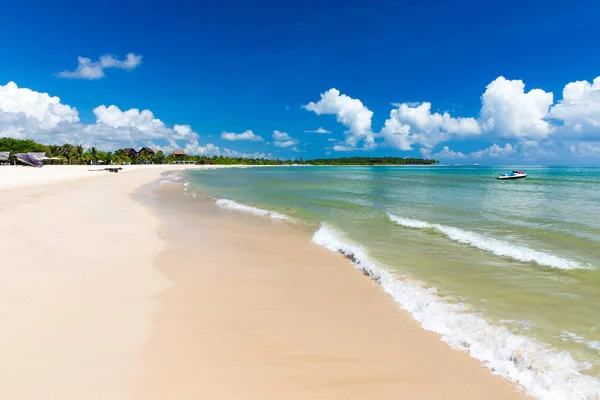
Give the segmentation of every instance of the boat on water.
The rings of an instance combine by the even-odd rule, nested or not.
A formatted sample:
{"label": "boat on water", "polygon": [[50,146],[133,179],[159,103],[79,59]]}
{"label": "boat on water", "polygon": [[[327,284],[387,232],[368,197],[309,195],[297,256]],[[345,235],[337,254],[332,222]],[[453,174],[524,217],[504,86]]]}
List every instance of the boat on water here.
{"label": "boat on water", "polygon": [[501,174],[501,175],[496,178],[500,180],[515,179],[524,178],[528,175],[524,172],[520,171],[512,171],[511,173],[507,174]]}

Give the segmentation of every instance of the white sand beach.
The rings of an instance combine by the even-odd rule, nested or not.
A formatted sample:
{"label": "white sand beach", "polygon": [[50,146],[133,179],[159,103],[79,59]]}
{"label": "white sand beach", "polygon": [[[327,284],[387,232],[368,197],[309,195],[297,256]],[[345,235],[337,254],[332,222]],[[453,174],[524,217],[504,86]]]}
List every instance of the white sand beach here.
{"label": "white sand beach", "polygon": [[186,167],[160,166],[125,167],[120,173],[88,172],[89,167],[0,168],[0,356],[0,399],[277,399],[281,398],[364,399],[525,399],[515,385],[491,373],[466,353],[452,350],[436,335],[425,331],[368,278],[352,267],[345,258],[312,244],[308,232],[219,209],[207,202],[192,203],[181,195],[181,184],[155,192],[136,192],[166,171]]}

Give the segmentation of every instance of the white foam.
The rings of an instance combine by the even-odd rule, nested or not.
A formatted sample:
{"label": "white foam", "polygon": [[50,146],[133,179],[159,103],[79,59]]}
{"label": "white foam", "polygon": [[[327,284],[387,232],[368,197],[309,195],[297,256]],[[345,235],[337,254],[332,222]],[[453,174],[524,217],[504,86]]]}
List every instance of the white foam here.
{"label": "white foam", "polygon": [[183,179],[181,175],[178,173],[172,173],[170,174],[169,174],[165,177],[169,178],[174,181],[178,181]]}
{"label": "white foam", "polygon": [[514,326],[515,327],[520,330],[525,331],[531,330],[532,328],[536,327],[536,324],[530,321],[522,320],[517,320],[505,319],[503,320],[499,320],[498,322],[504,325]]}
{"label": "white foam", "polygon": [[520,384],[531,396],[541,400],[583,399],[588,400],[600,398],[600,379],[581,374],[582,365],[577,363],[568,352],[549,351],[546,346],[531,338],[511,333],[506,327],[491,325],[480,316],[466,312],[467,308],[461,304],[444,303],[437,294],[435,288],[427,288],[412,279],[397,277],[370,258],[364,249],[345,240],[341,234],[324,224],[313,236],[313,241],[332,251],[340,252],[352,261],[357,268],[370,276],[426,329],[442,335],[444,341],[454,348],[467,350],[471,356],[481,361],[496,374],[500,375]]}
{"label": "white foam", "polygon": [[224,199],[219,199],[215,201],[218,206],[235,210],[252,214],[260,216],[268,216],[274,219],[292,221],[288,216],[280,213],[242,204],[236,202],[232,200]]}
{"label": "white foam", "polygon": [[563,331],[558,337],[564,342],[571,342],[583,344],[590,349],[600,352],[600,341],[586,341],[583,335],[579,335],[575,333],[567,331]]}
{"label": "white foam", "polygon": [[574,269],[587,269],[591,266],[585,266],[576,261],[540,251],[534,250],[526,246],[518,245],[457,228],[438,224],[433,224],[423,221],[399,217],[392,214],[388,213],[388,217],[394,222],[402,226],[421,229],[432,229],[443,234],[452,240],[491,252],[497,255],[507,257],[524,262],[533,262],[545,266],[567,270]]}

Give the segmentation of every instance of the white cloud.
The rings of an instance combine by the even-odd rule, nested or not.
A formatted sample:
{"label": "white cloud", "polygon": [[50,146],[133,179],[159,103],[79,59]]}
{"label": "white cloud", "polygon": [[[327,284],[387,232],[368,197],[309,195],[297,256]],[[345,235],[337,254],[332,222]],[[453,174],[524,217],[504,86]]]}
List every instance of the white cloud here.
{"label": "white cloud", "polygon": [[189,136],[194,135],[192,128],[188,125],[181,125],[175,124],[173,128],[173,129],[176,133],[182,137],[186,137]]}
{"label": "white cloud", "polygon": [[317,128],[319,129],[313,130],[307,130],[303,132],[308,133],[326,134],[331,134],[332,132],[327,130],[322,127]]}
{"label": "white cloud", "polygon": [[504,157],[514,153],[517,149],[510,144],[511,143],[506,143],[503,148],[495,143],[493,145],[485,149],[474,152],[470,154],[470,157],[477,158],[481,158],[486,156],[498,158],[496,157]]}
{"label": "white cloud", "polygon": [[186,154],[194,155],[211,156],[216,156],[220,155],[220,151],[219,147],[213,145],[213,144],[209,143],[203,146],[199,144],[198,140],[194,138],[188,142],[183,149]]}
{"label": "white cloud", "polygon": [[432,154],[431,149],[425,148],[420,149],[422,156],[430,159],[443,160],[451,159],[452,160],[460,159],[464,159],[468,157],[468,156],[460,152],[456,152],[451,150],[448,146],[444,146],[441,151],[435,154]]}
{"label": "white cloud", "polygon": [[296,146],[296,141],[292,140],[288,140],[286,141],[278,141],[274,142],[274,145],[277,147],[285,148],[294,146],[295,144]]}
{"label": "white cloud", "polygon": [[596,134],[600,133],[600,77],[596,77],[592,83],[585,81],[578,81],[569,83],[564,87],[562,100],[552,107],[550,114],[552,117],[564,121],[565,126],[562,130],[568,129],[575,135],[586,133],[591,130]]}
{"label": "white cloud", "polygon": [[516,154],[518,146],[514,146],[509,143],[507,143],[502,147],[494,143],[494,144],[487,148],[467,154],[451,150],[448,146],[444,146],[438,153],[433,153],[431,149],[427,148],[421,148],[420,150],[422,157],[443,161],[449,161],[464,160],[468,159],[480,161],[481,159],[485,159],[489,160],[506,157]]}
{"label": "white cloud", "polygon": [[272,136],[274,140],[279,141],[292,140],[291,136],[287,133],[285,132],[281,132],[277,130],[274,130]]}
{"label": "white cloud", "polygon": [[237,133],[227,132],[222,132],[221,137],[223,139],[230,141],[248,140],[249,141],[263,141],[262,137],[254,134],[252,130],[247,130],[242,133],[236,134]]}
{"label": "white cloud", "polygon": [[[11,82],[4,86],[0,85],[0,137],[12,137],[22,139],[32,139],[45,144],[61,144],[65,143],[80,144],[106,150],[111,150],[121,147],[136,147],[162,140],[170,144],[161,147],[169,151],[187,146],[198,146],[198,136],[189,125],[174,125],[173,128],[168,127],[149,110],[132,109],[123,111],[116,106],[98,106],[93,111],[97,121],[92,124],[81,124],[77,110],[69,105],[62,104],[59,98],[24,88],[19,88],[15,83]],[[215,152],[214,145],[205,145],[205,151],[198,147],[199,154]],[[176,141],[189,142],[181,147]]]}
{"label": "white cloud", "polygon": [[97,123],[101,123],[114,128],[126,127],[124,128],[135,128],[142,132],[151,132],[165,128],[164,124],[158,119],[154,117],[153,113],[149,110],[142,110],[141,112],[137,109],[132,109],[125,111],[121,111],[117,106],[113,105],[106,107],[104,104],[95,108],[93,112],[97,119]]}
{"label": "white cloud", "polygon": [[502,137],[510,137],[530,139],[543,139],[547,137],[553,132],[554,128],[547,120],[549,108],[553,103],[553,93],[544,91],[540,89],[533,89],[526,93],[524,81],[518,80],[508,80],[501,76],[488,85],[482,97],[482,105],[480,118],[483,129],[488,132],[493,132]]}
{"label": "white cloud", "polygon": [[372,139],[373,135],[371,127],[373,112],[368,109],[360,100],[352,98],[344,94],[341,94],[339,90],[333,88],[321,94],[321,99],[318,103],[310,102],[302,107],[307,110],[311,111],[318,115],[335,115],[338,121],[349,129],[345,132],[345,139],[346,147],[351,148],[356,148],[361,140],[366,141],[366,147],[371,148],[375,146]]}
{"label": "white cloud", "polygon": [[581,157],[594,158],[600,158],[600,142],[593,142],[585,141],[583,142],[579,142],[568,145],[568,149],[571,154],[575,156]]}
{"label": "white cloud", "polygon": [[[70,124],[79,122],[79,116],[76,108],[60,103],[60,98],[44,93],[37,92],[26,88],[20,88],[13,82],[9,82],[4,86],[0,85],[0,136],[25,137],[37,132],[50,132],[63,124]],[[13,134],[7,135],[8,130]]]}
{"label": "white cloud", "polygon": [[447,140],[453,136],[479,135],[481,130],[477,120],[473,118],[454,118],[448,113],[431,113],[431,103],[424,102],[417,105],[413,103],[396,104],[398,108],[391,111],[390,116],[380,133],[388,146],[402,150],[410,150],[413,144],[418,144],[430,148],[443,141]]}
{"label": "white cloud", "polygon": [[386,145],[399,150],[412,150],[410,135],[410,126],[401,122],[397,116],[399,111],[398,109],[395,109],[390,112],[390,118],[385,121],[385,124],[380,133],[380,134],[384,139]]}
{"label": "white cloud", "polygon": [[78,65],[75,71],[65,71],[55,74],[58,76],[64,78],[82,79],[93,80],[103,78],[105,75],[104,69],[113,68],[128,70],[131,70],[137,67],[142,61],[142,56],[133,53],[129,53],[124,60],[120,60],[111,55],[102,55],[98,61],[92,61],[91,59],[84,57],[78,57]]}
{"label": "white cloud", "polygon": [[276,147],[285,148],[290,148],[294,151],[299,151],[296,146],[300,142],[292,137],[286,132],[282,132],[274,129],[272,137],[275,141],[273,143]]}
{"label": "white cloud", "polygon": [[197,139],[198,135],[187,125],[176,125],[172,128],[167,127],[160,119],[156,118],[150,110],[143,110],[133,109],[122,111],[116,106],[112,105],[108,107],[101,105],[92,110],[96,117],[96,124],[92,125],[87,125],[83,127],[83,132],[99,140],[102,139],[109,142],[133,142],[153,139],[178,140],[188,140]]}
{"label": "white cloud", "polygon": [[447,112],[432,112],[432,105],[428,102],[417,103],[411,102],[396,104],[379,133],[374,134],[371,127],[372,113],[361,101],[342,94],[335,88],[322,94],[319,103],[312,102],[302,107],[318,114],[335,114],[338,121],[348,128],[344,143],[336,143],[333,149],[337,151],[357,150],[360,139],[364,141],[362,149],[376,148],[378,144],[375,140],[380,139],[386,146],[400,150],[412,150],[415,146],[432,149],[439,144],[454,139],[479,138],[483,140],[497,140],[503,138],[517,139],[518,143],[529,142],[539,143],[551,139],[560,142],[577,139],[581,141],[600,139],[600,76],[592,82],[580,81],[567,84],[563,92],[563,100],[553,106],[554,94],[540,89],[525,90],[525,83],[520,80],[510,80],[500,76],[488,84],[481,98],[482,103],[479,115],[471,117],[453,117]]}
{"label": "white cloud", "polygon": [[346,145],[342,144],[337,144],[332,147],[333,150],[337,152],[341,152],[357,150],[353,147],[350,147]]}

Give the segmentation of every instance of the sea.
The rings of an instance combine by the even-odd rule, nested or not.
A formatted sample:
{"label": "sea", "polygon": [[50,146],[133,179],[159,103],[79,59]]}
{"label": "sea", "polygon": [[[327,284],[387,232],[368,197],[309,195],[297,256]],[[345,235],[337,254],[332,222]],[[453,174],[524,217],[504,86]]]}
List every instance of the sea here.
{"label": "sea", "polygon": [[359,269],[373,279],[426,329],[437,333],[453,348],[466,351],[495,373],[516,382],[532,396],[539,399],[600,399],[600,167],[527,167],[528,178],[507,181],[494,179],[500,174],[524,167],[446,166],[381,166],[335,167],[283,166],[194,170],[186,172],[186,192],[197,197],[208,198],[232,212],[250,213],[277,223],[294,224],[311,230],[313,242],[344,255]]}

